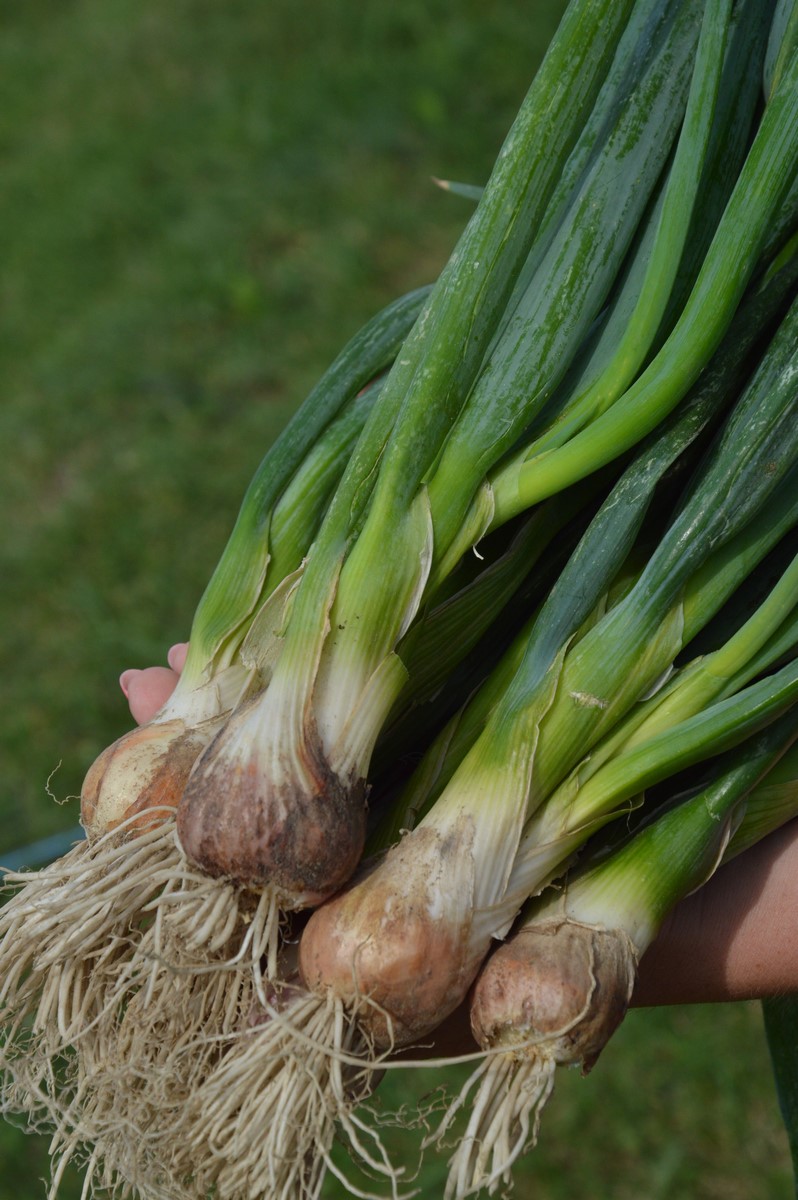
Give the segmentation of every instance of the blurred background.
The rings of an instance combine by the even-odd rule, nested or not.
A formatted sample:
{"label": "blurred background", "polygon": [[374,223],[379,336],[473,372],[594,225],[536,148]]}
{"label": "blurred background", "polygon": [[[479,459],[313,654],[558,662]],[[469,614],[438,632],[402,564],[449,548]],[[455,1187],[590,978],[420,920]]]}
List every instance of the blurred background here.
{"label": "blurred background", "polygon": [[[436,277],[470,212],[469,203],[434,188],[431,176],[482,184],[564,5],[560,0],[402,0],[315,0],[308,6],[285,0],[28,0],[5,10],[0,46],[6,100],[0,118],[0,206],[2,338],[0,342],[0,708],[0,864],[17,848],[77,824],[80,780],[95,755],[131,723],[116,681],[121,669],[163,661],[168,645],[187,636],[192,612],[226,538],[250,474],[288,415],[349,336],[386,301]],[[788,1152],[773,1091],[758,1005],[632,1013],[589,1079],[562,1078],[544,1119],[540,1146],[518,1169],[518,1194],[551,1200],[580,1196],[617,1200],[749,1200],[792,1195]],[[0,1200],[45,1196],[47,1141],[0,1126]],[[381,1090],[385,1109],[411,1106],[442,1081],[442,1072],[394,1072]],[[442,1194],[443,1164],[431,1162],[416,1182],[424,1198]],[[419,1138],[391,1131],[393,1151],[412,1162]],[[74,1172],[60,1191],[69,1200],[81,1192]],[[344,1196],[342,1185],[332,1180],[326,1196]]]}

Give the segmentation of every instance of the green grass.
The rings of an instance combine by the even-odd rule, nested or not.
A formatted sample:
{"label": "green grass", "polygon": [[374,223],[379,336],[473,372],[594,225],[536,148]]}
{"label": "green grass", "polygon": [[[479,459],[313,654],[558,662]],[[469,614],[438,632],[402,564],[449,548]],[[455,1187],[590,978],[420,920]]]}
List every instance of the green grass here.
{"label": "green grass", "polygon": [[[541,0],[523,9],[508,0],[405,0],[398,6],[371,0],[315,0],[311,12],[285,0],[259,5],[236,0],[28,0],[6,14],[0,45],[5,94],[0,130],[4,169],[0,193],[2,338],[0,616],[0,854],[78,821],[76,800],[54,805],[46,786],[61,800],[74,795],[93,756],[130,724],[115,678],[124,667],[160,661],[171,642],[185,636],[196,601],[221,549],[249,475],[285,418],[347,337],[386,300],[437,275],[469,211],[469,205],[430,186],[431,174],[482,183],[561,9],[560,0]],[[677,1197],[736,1200],[790,1195],[789,1167],[756,1006],[632,1014],[589,1080],[565,1076],[544,1121],[541,1145],[519,1174],[541,1200]],[[0,1128],[0,1200],[44,1196],[45,1142]],[[394,1076],[381,1089],[387,1109],[415,1099],[442,1077],[436,1070],[428,1079]],[[432,1164],[420,1181],[424,1198],[440,1195],[441,1168]],[[76,1198],[80,1183],[70,1175],[61,1194]]]}

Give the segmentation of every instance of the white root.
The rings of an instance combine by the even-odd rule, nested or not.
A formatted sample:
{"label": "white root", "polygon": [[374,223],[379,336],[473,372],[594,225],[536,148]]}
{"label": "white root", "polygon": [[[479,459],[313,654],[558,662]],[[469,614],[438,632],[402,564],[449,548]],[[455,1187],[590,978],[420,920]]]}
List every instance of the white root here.
{"label": "white root", "polygon": [[175,1133],[188,1098],[217,1061],[225,1038],[237,1031],[252,1000],[250,977],[235,981],[218,973],[191,979],[189,988],[184,977],[161,974],[163,984],[147,1003],[143,991],[131,998],[121,1022],[93,1041],[94,1060],[88,1064],[84,1046],[78,1048],[86,1071],[84,1092],[73,1124],[85,1145],[100,1145],[105,1171],[134,1184],[142,1197],[197,1195],[192,1179],[194,1166],[188,1147]]}
{"label": "white root", "polygon": [[143,907],[169,876],[175,857],[174,838],[164,827],[147,830],[129,844],[113,833],[93,844],[80,843],[54,865],[37,873],[6,874],[6,888],[20,888],[0,911],[0,1021],[5,1029],[0,1061],[0,1108],[25,1113],[34,1126],[48,1119],[57,1124],[61,1111],[59,1092],[69,1093],[72,1054],[69,1048],[103,1019],[136,938],[135,925]]}
{"label": "white root", "polygon": [[[247,962],[241,968],[194,973],[174,961],[172,970],[162,969],[135,990],[121,984],[116,1006],[109,1003],[101,1019],[67,1051],[68,1075],[54,1071],[47,1061],[35,1079],[27,1068],[16,1074],[15,1083],[45,1102],[50,1125],[56,1125],[52,1148],[56,1176],[68,1159],[85,1155],[89,1147],[96,1161],[94,1187],[124,1192],[131,1185],[142,1200],[195,1200],[197,1194],[195,1154],[180,1129],[187,1104],[246,1025],[256,999],[252,973]],[[139,948],[144,957],[148,942],[154,938],[154,926],[144,932]]]}
{"label": "white root", "polygon": [[379,1062],[371,1054],[355,1018],[347,1014],[339,998],[316,996],[288,987],[284,1003],[279,1000],[260,1013],[255,1025],[241,1033],[195,1092],[185,1110],[180,1136],[190,1145],[198,1182],[223,1200],[241,1196],[267,1195],[275,1200],[317,1200],[327,1169],[341,1181],[350,1195],[368,1198],[383,1195],[360,1190],[337,1166],[331,1154],[334,1137],[342,1135],[364,1169],[388,1187],[392,1200],[400,1200],[400,1171],[393,1166],[377,1131],[355,1109],[369,1096],[380,1076]]}
{"label": "white root", "polygon": [[[221,1200],[268,1195],[276,1200],[317,1200],[328,1170],[355,1197],[407,1197],[406,1174],[392,1164],[372,1116],[361,1107],[380,1079],[381,1067],[355,1014],[331,996],[320,998],[279,980],[292,979],[291,946],[281,938],[279,896],[253,894],[199,874],[188,862],[177,844],[172,810],[159,825],[126,838],[124,829],[76,847],[63,859],[39,873],[8,876],[8,885],[19,889],[0,914],[0,1015],[5,1037],[0,1053],[0,1110],[21,1115],[28,1127],[51,1130],[52,1198],[70,1161],[86,1169],[84,1195],[107,1194],[144,1200],[192,1200],[211,1191]],[[367,1178],[365,1190],[346,1178],[332,1152],[335,1137],[342,1138]],[[380,1188],[370,1191],[369,1175]]]}
{"label": "white root", "polygon": [[180,868],[144,910],[155,931],[151,943],[137,951],[130,965],[131,974],[140,966],[153,980],[161,970],[180,973],[249,972],[255,989],[262,994],[266,980],[280,978],[281,925],[285,919],[279,896],[272,890],[265,891],[259,896],[222,880],[211,879],[192,868],[181,855]]}
{"label": "white root", "polygon": [[507,1185],[512,1183],[511,1169],[516,1160],[536,1143],[542,1111],[553,1090],[556,1064],[550,1056],[502,1052],[489,1054],[472,1073],[450,1105],[438,1127],[426,1142],[441,1145],[471,1093],[475,1089],[467,1128],[457,1144],[450,1162],[444,1200],[460,1200],[484,1190],[493,1195],[500,1183]]}
{"label": "white root", "polygon": [[156,827],[141,831],[126,839],[124,828],[73,848],[63,859],[38,873],[8,874],[6,885],[17,890],[0,913],[0,1022],[4,1028],[0,1058],[0,1111],[21,1115],[28,1128],[53,1130],[53,1195],[68,1160],[89,1162],[86,1195],[99,1189],[125,1195],[131,1187],[148,1200],[196,1196],[191,1180],[194,1164],[172,1132],[188,1098],[217,1063],[228,1040],[244,1027],[257,995],[266,996],[265,973],[278,970],[280,912],[275,896],[249,897],[220,881],[207,880],[189,866],[177,843],[172,809]]}
{"label": "white root", "polygon": [[83,1027],[96,1002],[97,979],[106,982],[106,972],[113,972],[117,961],[129,951],[132,928],[147,902],[164,886],[174,868],[176,853],[172,833],[162,825],[126,843],[113,833],[92,845],[83,841],[51,867],[36,873],[6,873],[5,888],[20,888],[0,912],[0,1014],[5,1021],[21,1010],[34,1017],[35,1028],[65,1042],[73,1038]]}

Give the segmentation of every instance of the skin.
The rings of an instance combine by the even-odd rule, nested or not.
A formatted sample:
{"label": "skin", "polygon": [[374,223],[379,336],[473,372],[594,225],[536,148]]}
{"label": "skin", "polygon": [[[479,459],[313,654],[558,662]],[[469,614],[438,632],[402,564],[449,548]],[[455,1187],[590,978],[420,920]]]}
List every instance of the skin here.
{"label": "skin", "polygon": [[136,669],[125,670],[120,676],[119,684],[128,702],[132,716],[137,724],[144,724],[162,706],[172,693],[185,663],[188,649],[188,643],[177,643],[170,648],[167,655],[168,667],[154,666],[142,670]]}
{"label": "skin", "polygon": [[[704,886],[677,906],[642,960],[631,1004],[641,1006],[734,1001],[798,992],[798,824],[797,818],[723,868]],[[187,644],[180,643],[170,648],[166,666],[124,671],[119,681],[135,720],[141,724],[155,713],[173,691],[186,658]],[[467,1052],[474,1047],[464,1010],[459,1011],[436,1034],[428,1049],[438,1055]]]}
{"label": "skin", "polygon": [[798,818],[766,838],[717,872],[710,882],[679,904],[667,919],[659,935],[641,961],[633,1003],[643,1005],[707,1002],[761,998],[798,992],[798,845]]}

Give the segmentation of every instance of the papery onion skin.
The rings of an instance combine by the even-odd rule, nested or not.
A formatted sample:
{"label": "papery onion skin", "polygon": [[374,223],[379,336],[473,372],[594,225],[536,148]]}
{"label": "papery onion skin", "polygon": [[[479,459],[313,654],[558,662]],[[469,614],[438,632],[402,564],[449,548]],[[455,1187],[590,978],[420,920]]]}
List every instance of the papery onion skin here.
{"label": "papery onion skin", "polygon": [[563,919],[522,929],[495,952],[481,973],[473,992],[471,1004],[471,1029],[478,1043],[485,1049],[501,1048],[552,1059],[559,1064],[581,1063],[586,1074],[627,1012],[636,973],[636,953],[627,936]]}
{"label": "papery onion skin", "polygon": [[469,878],[459,887],[451,885],[459,872],[462,881],[464,860],[471,869],[470,853],[464,858],[464,839],[454,834],[443,838],[437,830],[419,828],[397,845],[377,868],[312,914],[300,943],[300,970],[305,987],[321,995],[328,989],[358,1012],[358,1019],[368,1037],[379,1049],[407,1045],[428,1035],[462,1002],[486,949],[469,937],[471,919]]}
{"label": "papery onion skin", "polygon": [[[219,720],[209,720],[192,727],[179,718],[166,721],[153,722],[134,728],[104,749],[87,772],[81,792],[81,819],[88,836],[93,839],[111,831],[125,821],[128,831],[144,829],[165,818],[167,809],[176,809],[194,763],[218,728]],[[140,820],[130,821],[138,813]]]}
{"label": "papery onion skin", "polygon": [[313,753],[313,741],[305,740],[301,765],[302,787],[291,787],[293,764],[289,764],[282,785],[274,783],[263,770],[255,745],[245,752],[213,753],[215,747],[197,764],[178,808],[177,834],[185,854],[198,868],[211,877],[228,879],[242,887],[258,891],[269,887],[285,898],[288,908],[320,903],[340,888],[352,875],[362,854],[366,831],[366,784],[344,782],[325,766],[322,754]]}

